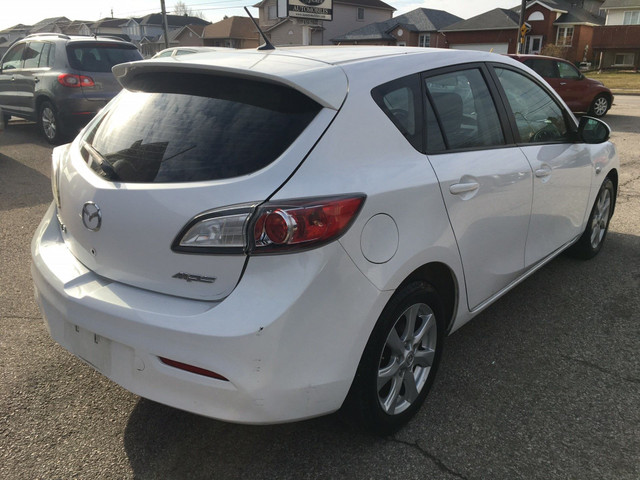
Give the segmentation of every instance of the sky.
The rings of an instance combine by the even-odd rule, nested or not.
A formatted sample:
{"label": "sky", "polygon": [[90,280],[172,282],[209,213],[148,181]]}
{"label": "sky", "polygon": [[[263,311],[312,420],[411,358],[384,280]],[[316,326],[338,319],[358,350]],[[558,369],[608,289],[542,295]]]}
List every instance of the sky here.
{"label": "sky", "polygon": [[[27,0],[12,2],[4,0],[0,10],[0,31],[19,23],[31,25],[45,18],[64,16],[72,20],[96,21],[101,18],[113,16],[123,18],[134,16],[142,16],[161,11],[160,0],[90,0],[86,1],[68,0]],[[396,9],[394,17],[419,7],[443,10],[466,19],[495,8],[511,8],[521,3],[517,0],[428,0],[421,2],[414,0],[383,0]],[[182,0],[188,7],[203,14],[204,18],[212,22],[217,22],[225,16],[247,16],[242,7],[257,4],[261,0]],[[167,12],[171,13],[176,2],[175,0],[165,0]],[[250,9],[252,15],[257,16],[257,9]]]}

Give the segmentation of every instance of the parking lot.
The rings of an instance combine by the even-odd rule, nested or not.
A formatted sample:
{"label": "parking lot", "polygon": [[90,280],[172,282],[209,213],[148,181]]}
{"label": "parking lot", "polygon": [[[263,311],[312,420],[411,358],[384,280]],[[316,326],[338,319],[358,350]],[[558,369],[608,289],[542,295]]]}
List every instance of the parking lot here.
{"label": "parking lot", "polygon": [[83,479],[302,478],[557,479],[640,479],[640,96],[617,96],[613,108],[604,119],[611,125],[622,164],[617,207],[604,248],[595,259],[585,262],[560,256],[447,339],[440,370],[426,404],[410,424],[390,439],[363,436],[335,415],[297,423],[263,427],[228,424],[186,413],[140,398],[112,383],[55,344],[49,337],[34,299],[30,275],[29,240],[52,198],[49,175],[51,147],[38,137],[34,124],[13,120],[0,137],[0,479]]}

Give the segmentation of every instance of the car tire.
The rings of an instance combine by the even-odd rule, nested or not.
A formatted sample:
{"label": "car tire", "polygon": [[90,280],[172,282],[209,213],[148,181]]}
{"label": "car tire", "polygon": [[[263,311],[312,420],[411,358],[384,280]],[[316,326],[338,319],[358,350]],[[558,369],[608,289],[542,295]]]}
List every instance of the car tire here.
{"label": "car tire", "polygon": [[605,240],[608,229],[609,223],[615,203],[615,189],[612,181],[608,177],[603,183],[599,191],[589,217],[586,228],[582,235],[574,245],[568,249],[567,253],[574,258],[587,259],[593,258],[600,251]]}
{"label": "car tire", "polygon": [[596,96],[592,102],[588,113],[593,116],[598,118],[602,117],[607,113],[611,106],[609,97],[603,94],[601,94]]}
{"label": "car tire", "polygon": [[57,111],[51,102],[47,101],[43,101],[40,105],[38,112],[38,124],[40,132],[48,143],[55,145],[62,143],[63,136],[62,131],[62,126]]}
{"label": "car tire", "polygon": [[435,290],[426,282],[414,282],[402,287],[396,292],[382,312],[367,343],[343,409],[343,414],[365,431],[378,435],[388,435],[394,433],[408,422],[422,405],[434,380],[442,352],[445,328],[442,304]]}

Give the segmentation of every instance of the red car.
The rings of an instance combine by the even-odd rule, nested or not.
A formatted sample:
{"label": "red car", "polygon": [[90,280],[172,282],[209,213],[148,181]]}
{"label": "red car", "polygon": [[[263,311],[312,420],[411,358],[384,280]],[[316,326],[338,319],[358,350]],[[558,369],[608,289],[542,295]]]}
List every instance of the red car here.
{"label": "red car", "polygon": [[603,117],[613,104],[613,95],[609,88],[605,87],[602,82],[585,77],[572,63],[563,59],[538,55],[509,55],[513,58],[520,61],[532,69],[547,81],[558,93],[573,112],[585,112],[596,117]]}

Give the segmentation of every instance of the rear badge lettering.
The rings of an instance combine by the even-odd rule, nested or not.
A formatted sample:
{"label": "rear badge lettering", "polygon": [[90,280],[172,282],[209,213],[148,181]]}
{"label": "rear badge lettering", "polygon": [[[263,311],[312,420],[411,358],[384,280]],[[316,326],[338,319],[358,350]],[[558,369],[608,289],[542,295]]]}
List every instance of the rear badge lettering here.
{"label": "rear badge lettering", "polygon": [[213,284],[216,280],[216,277],[211,277],[196,275],[180,272],[172,276],[172,278],[180,279],[189,282],[197,282]]}

